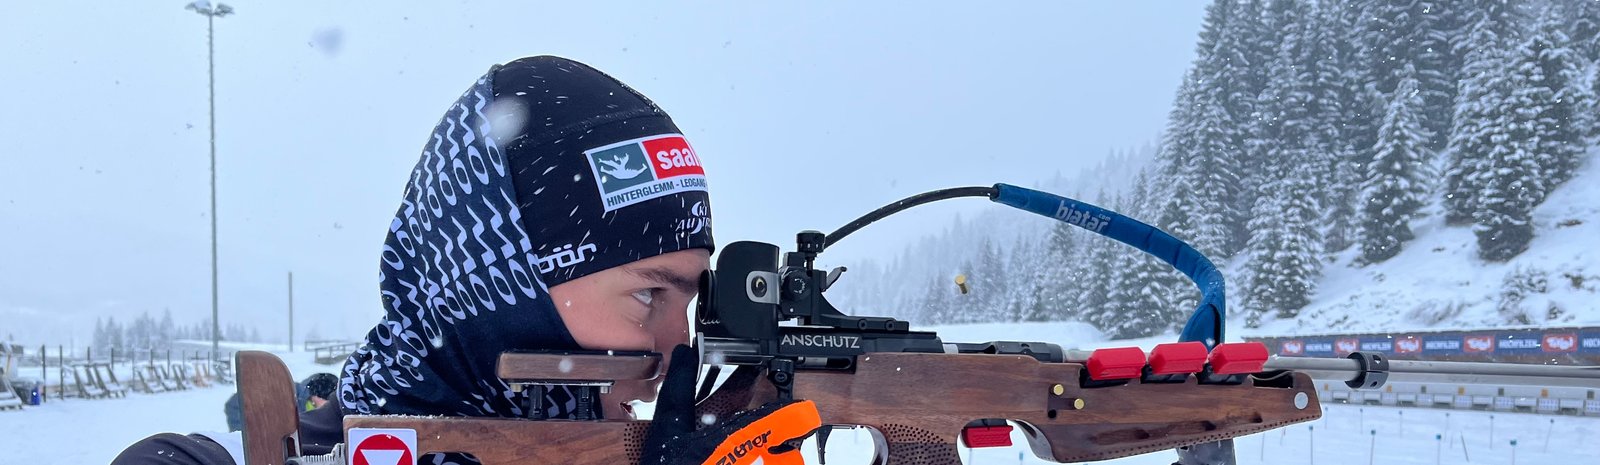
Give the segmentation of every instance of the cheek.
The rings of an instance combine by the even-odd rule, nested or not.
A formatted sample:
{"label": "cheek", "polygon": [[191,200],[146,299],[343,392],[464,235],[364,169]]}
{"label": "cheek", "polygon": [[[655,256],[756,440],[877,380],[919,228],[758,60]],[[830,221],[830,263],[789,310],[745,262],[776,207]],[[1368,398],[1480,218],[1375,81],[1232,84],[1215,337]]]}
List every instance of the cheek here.
{"label": "cheek", "polygon": [[688,344],[690,339],[688,318],[685,301],[684,306],[673,306],[674,310],[659,312],[651,323],[650,328],[655,343],[654,350],[664,354],[670,354],[675,346],[681,344]]}
{"label": "cheek", "polygon": [[580,347],[590,350],[651,350],[653,337],[649,331],[638,323],[631,321],[616,308],[629,302],[609,302],[604,299],[586,299],[576,298],[564,299],[552,292],[559,313],[569,332]]}

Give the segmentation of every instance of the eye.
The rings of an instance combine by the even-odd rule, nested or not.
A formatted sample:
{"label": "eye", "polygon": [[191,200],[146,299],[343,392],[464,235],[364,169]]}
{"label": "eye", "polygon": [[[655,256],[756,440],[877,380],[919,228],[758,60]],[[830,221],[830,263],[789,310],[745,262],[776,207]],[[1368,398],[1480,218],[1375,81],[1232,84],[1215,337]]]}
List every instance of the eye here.
{"label": "eye", "polygon": [[653,304],[656,289],[644,289],[631,293],[633,297],[644,305],[649,306]]}

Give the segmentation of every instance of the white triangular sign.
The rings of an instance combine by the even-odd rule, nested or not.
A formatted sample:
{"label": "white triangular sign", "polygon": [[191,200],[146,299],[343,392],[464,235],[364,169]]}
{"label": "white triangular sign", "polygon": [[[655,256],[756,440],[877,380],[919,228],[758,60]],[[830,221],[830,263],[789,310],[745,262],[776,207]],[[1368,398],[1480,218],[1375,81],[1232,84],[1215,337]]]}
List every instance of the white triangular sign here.
{"label": "white triangular sign", "polygon": [[404,451],[400,450],[370,450],[360,450],[368,465],[398,465],[403,455]]}

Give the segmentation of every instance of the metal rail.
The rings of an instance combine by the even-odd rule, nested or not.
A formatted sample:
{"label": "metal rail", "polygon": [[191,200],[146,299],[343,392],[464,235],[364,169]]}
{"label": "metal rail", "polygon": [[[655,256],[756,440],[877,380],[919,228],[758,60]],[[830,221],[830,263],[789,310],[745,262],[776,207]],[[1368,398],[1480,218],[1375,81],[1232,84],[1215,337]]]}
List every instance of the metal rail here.
{"label": "metal rail", "polygon": [[[1481,384],[1509,386],[1577,387],[1600,388],[1600,367],[1586,366],[1513,364],[1504,363],[1388,360],[1388,382],[1425,383]],[[1351,359],[1288,357],[1273,356],[1264,367],[1269,370],[1289,370],[1305,373],[1315,379],[1345,382],[1356,379],[1363,374],[1361,362]]]}

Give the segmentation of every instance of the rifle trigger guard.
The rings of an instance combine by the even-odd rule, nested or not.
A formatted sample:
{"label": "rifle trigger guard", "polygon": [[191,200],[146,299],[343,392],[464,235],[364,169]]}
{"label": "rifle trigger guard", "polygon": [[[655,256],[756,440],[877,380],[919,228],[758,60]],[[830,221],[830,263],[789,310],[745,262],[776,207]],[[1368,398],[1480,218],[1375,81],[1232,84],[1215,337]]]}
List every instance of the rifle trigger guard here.
{"label": "rifle trigger guard", "polygon": [[1389,361],[1380,354],[1369,353],[1357,351],[1350,354],[1346,357],[1358,362],[1358,369],[1354,378],[1346,381],[1347,386],[1353,389],[1375,389],[1382,386],[1386,383],[1390,368]]}

